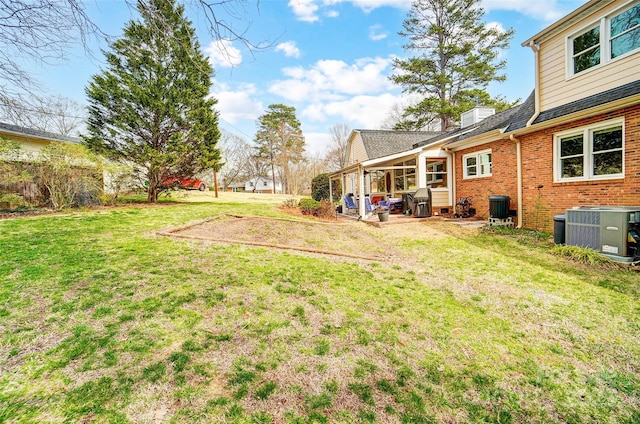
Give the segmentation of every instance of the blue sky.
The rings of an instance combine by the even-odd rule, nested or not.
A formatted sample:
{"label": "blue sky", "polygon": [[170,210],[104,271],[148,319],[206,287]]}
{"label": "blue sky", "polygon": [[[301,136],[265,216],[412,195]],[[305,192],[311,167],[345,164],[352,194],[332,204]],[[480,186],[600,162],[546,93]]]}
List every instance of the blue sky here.
{"label": "blue sky", "polygon": [[[252,42],[271,41],[272,48],[252,55],[241,43],[213,40],[203,24],[203,18],[191,9],[188,15],[196,27],[202,50],[208,56],[216,71],[212,93],[218,100],[221,128],[251,141],[255,133],[257,119],[273,102],[295,107],[307,144],[307,151],[313,156],[323,153],[330,140],[329,130],[334,124],[343,123],[354,129],[378,129],[387,118],[392,107],[397,104],[404,104],[400,89],[388,82],[393,58],[408,56],[402,47],[405,40],[398,35],[411,4],[411,0],[259,0],[246,0],[241,11],[245,20],[232,22],[240,29],[248,28],[246,35]],[[507,62],[507,82],[490,85],[490,94],[504,96],[507,100],[525,99],[534,87],[533,52],[520,44],[556,20],[583,4],[586,0],[482,0],[487,23],[517,30],[509,48],[502,53]],[[99,72],[103,57],[99,50],[107,46],[96,42],[93,57],[87,56],[81,48],[72,52],[67,60],[55,66],[41,65],[34,69],[43,85],[53,94],[61,94],[86,104],[84,87],[93,75]],[[88,13],[108,34],[118,36],[126,23],[132,16],[132,12],[122,0],[95,0],[88,3]],[[220,43],[229,55],[221,54]]]}

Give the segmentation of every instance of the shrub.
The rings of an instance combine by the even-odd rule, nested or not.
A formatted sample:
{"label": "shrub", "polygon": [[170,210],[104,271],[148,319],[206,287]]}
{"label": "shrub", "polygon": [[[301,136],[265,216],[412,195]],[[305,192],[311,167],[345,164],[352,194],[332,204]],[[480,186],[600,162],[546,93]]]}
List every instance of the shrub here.
{"label": "shrub", "polygon": [[53,143],[43,149],[39,157],[39,161],[34,171],[36,181],[43,186],[50,205],[55,209],[96,203],[102,191],[102,170],[95,166],[99,161],[91,156],[84,146],[68,143]]}
{"label": "shrub", "polygon": [[312,198],[317,201],[326,200],[330,200],[329,178],[327,173],[323,173],[318,175],[312,179],[311,192]]}
{"label": "shrub", "polygon": [[283,201],[283,207],[287,209],[292,209],[298,206],[298,203],[294,197],[291,197]]}
{"label": "shrub", "polygon": [[33,183],[32,175],[28,171],[28,163],[22,160],[26,158],[21,154],[19,144],[16,142],[0,137],[0,209],[5,208],[9,209],[27,206],[33,201],[37,200],[39,192]]}
{"label": "shrub", "polygon": [[334,204],[328,201],[321,201],[317,210],[317,215],[318,217],[327,219],[331,218],[335,218],[336,214],[336,210]]}
{"label": "shrub", "polygon": [[327,201],[317,201],[313,199],[308,198],[304,198],[300,200],[299,205],[301,212],[305,215],[311,215],[327,219],[331,218],[335,218],[335,207],[331,202]]}
{"label": "shrub", "polygon": [[587,248],[569,245],[560,245],[552,247],[552,253],[569,259],[581,263],[604,268],[614,268],[618,266],[615,261],[604,255],[594,250]]}
{"label": "shrub", "polygon": [[301,212],[305,215],[316,215],[320,203],[317,201],[313,199],[309,198],[304,198],[300,200],[299,205]]}

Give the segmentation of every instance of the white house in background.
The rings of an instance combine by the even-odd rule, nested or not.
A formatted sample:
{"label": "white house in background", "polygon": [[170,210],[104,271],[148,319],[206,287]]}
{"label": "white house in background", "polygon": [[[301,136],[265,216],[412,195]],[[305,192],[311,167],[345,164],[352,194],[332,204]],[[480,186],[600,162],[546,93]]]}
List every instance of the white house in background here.
{"label": "white house in background", "polygon": [[80,144],[82,140],[78,138],[65,136],[19,126],[0,122],[0,137],[13,141],[18,142],[21,151],[26,159],[32,159],[38,155],[43,148],[53,143],[67,143]]}
{"label": "white house in background", "polygon": [[270,178],[261,177],[257,177],[246,181],[244,187],[244,192],[257,193],[272,193],[270,194],[282,193],[282,184],[276,181],[275,191],[273,185],[273,180]]}

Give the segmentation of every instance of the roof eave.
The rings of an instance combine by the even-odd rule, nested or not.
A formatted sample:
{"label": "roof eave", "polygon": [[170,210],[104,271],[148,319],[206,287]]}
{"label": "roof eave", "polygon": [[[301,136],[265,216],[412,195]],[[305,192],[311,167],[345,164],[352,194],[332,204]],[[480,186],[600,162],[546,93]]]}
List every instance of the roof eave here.
{"label": "roof eave", "polygon": [[577,9],[567,15],[528,39],[521,44],[521,46],[526,47],[532,44],[532,43],[539,44],[567,28],[571,25],[580,20],[594,11],[600,9],[616,0],[591,0]]}
{"label": "roof eave", "polygon": [[511,135],[518,136],[545,129],[560,125],[564,123],[570,122],[617,110],[628,106],[632,106],[640,103],[640,93],[629,97],[589,108],[538,123],[535,123],[527,127],[522,128],[509,132],[505,132],[504,135],[507,136]]}
{"label": "roof eave", "polygon": [[493,130],[465,139],[448,143],[446,146],[446,150],[453,151],[458,151],[460,150],[478,146],[487,143],[503,138],[505,131],[508,127],[504,127]]}

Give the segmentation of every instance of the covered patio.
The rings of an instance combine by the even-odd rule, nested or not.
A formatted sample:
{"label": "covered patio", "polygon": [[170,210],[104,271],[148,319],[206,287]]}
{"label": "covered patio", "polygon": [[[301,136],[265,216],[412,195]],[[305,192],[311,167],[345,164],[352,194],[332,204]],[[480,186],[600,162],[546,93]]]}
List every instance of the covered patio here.
{"label": "covered patio", "polygon": [[331,182],[330,187],[334,187],[334,181],[339,181],[342,192],[341,198],[331,191],[331,200],[341,200],[341,214],[365,220],[377,218],[377,209],[387,209],[391,218],[397,216],[401,217],[414,207],[412,198],[417,189],[430,188],[430,200],[434,213],[439,214],[452,210],[452,176],[449,170],[451,160],[448,153],[442,149],[432,150],[418,149],[352,164],[329,176]]}

